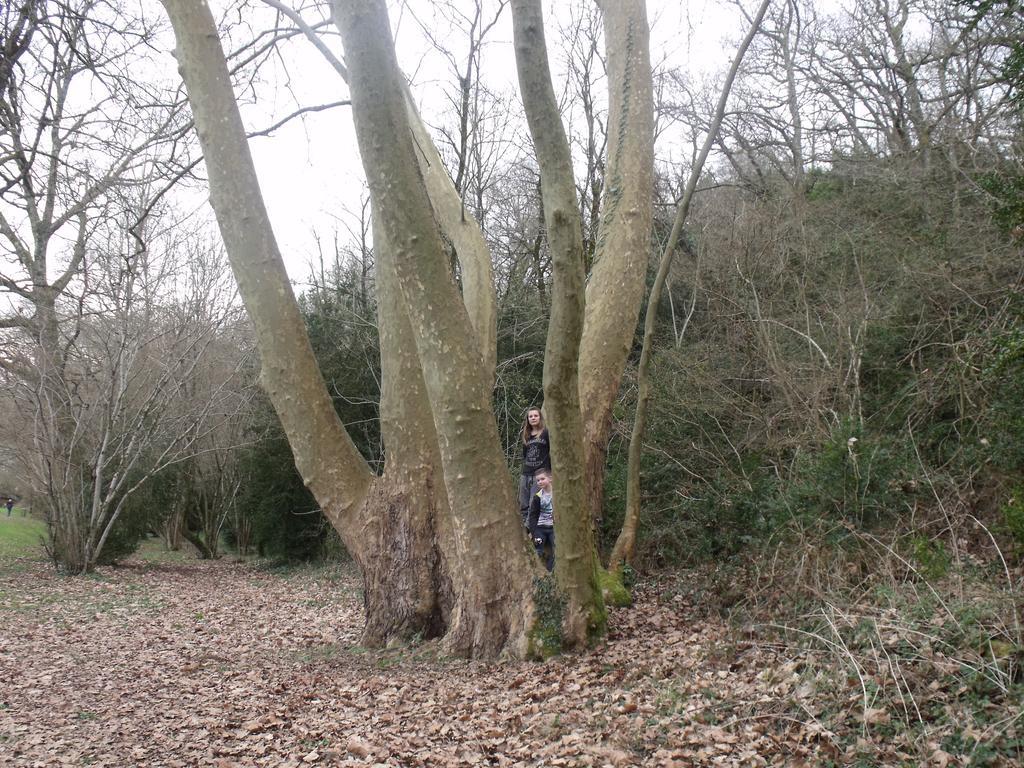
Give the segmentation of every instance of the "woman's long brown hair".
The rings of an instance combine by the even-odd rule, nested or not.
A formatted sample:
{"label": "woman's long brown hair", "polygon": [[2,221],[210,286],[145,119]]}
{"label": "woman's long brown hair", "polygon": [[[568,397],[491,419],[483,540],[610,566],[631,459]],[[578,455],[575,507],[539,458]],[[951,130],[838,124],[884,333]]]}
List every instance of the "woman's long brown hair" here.
{"label": "woman's long brown hair", "polygon": [[524,417],[524,421],[522,431],[522,441],[524,445],[527,443],[531,434],[531,428],[529,422],[529,413],[536,411],[540,417],[539,425],[538,425],[541,432],[546,428],[542,412],[540,408],[528,408]]}

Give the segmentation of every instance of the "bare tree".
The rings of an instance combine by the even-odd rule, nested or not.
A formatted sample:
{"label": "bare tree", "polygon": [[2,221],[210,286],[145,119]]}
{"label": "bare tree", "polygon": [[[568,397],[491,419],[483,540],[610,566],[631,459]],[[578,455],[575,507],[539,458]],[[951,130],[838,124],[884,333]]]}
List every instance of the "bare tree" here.
{"label": "bare tree", "polygon": [[598,235],[601,197],[604,180],[604,159],[607,142],[607,110],[601,108],[598,98],[605,83],[606,69],[602,48],[603,18],[597,5],[574,3],[570,9],[571,17],[567,26],[560,30],[566,52],[570,106],[578,103],[582,112],[583,128],[578,137],[570,125],[570,141],[582,153],[584,173],[576,187],[581,213],[584,262],[585,271],[589,273],[593,263]]}
{"label": "bare tree", "polygon": [[[235,411],[234,397],[222,381],[215,382],[203,398],[188,400],[189,385],[233,309],[219,299],[202,315],[178,312],[173,305],[179,299],[167,290],[173,284],[174,252],[153,258],[149,251],[116,268],[120,242],[91,254],[102,277],[76,306],[75,335],[62,349],[63,374],[55,386],[53,378],[21,378],[12,392],[23,412],[32,414],[31,445],[24,446],[37,499],[43,500],[50,537],[49,550],[57,566],[70,573],[81,573],[94,567],[128,502],[151,477],[193,451],[213,426],[213,415]],[[207,283],[205,299],[209,301],[216,286]],[[65,304],[57,304],[62,313],[73,309]]]}
{"label": "bare tree", "polygon": [[[444,59],[457,87],[446,88],[445,97],[455,121],[454,130],[443,126],[438,131],[442,158],[447,160],[455,189],[461,194],[464,205],[468,197],[477,221],[483,223],[484,209],[483,198],[486,193],[486,183],[481,183],[487,175],[487,167],[482,163],[487,137],[481,135],[490,108],[496,100],[486,89],[481,78],[483,55],[488,36],[498,22],[510,0],[496,0],[486,3],[482,0],[472,0],[469,5],[449,1],[433,4],[432,12],[439,23],[428,24],[418,19],[421,30],[434,48]],[[434,33],[436,27],[446,32],[443,39]],[[465,47],[464,53],[455,49],[457,45]],[[456,30],[463,39],[457,39]]]}
{"label": "bare tree", "polygon": [[252,334],[237,301],[233,283],[227,274],[224,257],[220,248],[190,248],[185,266],[182,296],[170,308],[178,322],[191,327],[216,329],[198,364],[181,382],[177,398],[171,407],[180,430],[184,428],[183,441],[186,450],[177,452],[172,469],[174,480],[174,517],[178,518],[180,535],[191,543],[202,557],[211,559],[219,556],[222,531],[231,517],[244,529],[247,515],[234,504],[241,486],[240,448],[252,439],[246,434],[252,422],[256,388],[251,371],[254,352]]}
{"label": "bare tree", "polygon": [[[942,151],[953,165],[971,173],[987,166],[993,153],[976,151],[981,137],[990,147],[1007,147],[1013,133],[1007,91],[1001,79],[1001,65],[1014,39],[1007,19],[997,15],[974,25],[968,6],[922,0],[864,0],[831,12],[794,0],[774,7],[740,72],[734,91],[733,108],[725,114],[717,148],[739,178],[760,190],[782,178],[797,192],[804,188],[808,171],[825,169],[838,160],[883,156],[913,173],[927,174],[951,163],[935,164],[935,151]],[[688,88],[701,104],[685,111],[705,129],[711,100]]]}
{"label": "bare tree", "polygon": [[[125,378],[139,352],[138,322],[153,306],[151,286],[137,270],[151,266],[146,239],[154,230],[146,222],[159,196],[155,179],[175,172],[189,143],[181,138],[186,122],[172,88],[138,82],[133,70],[150,57],[156,30],[146,16],[133,13],[131,8],[85,0],[68,3],[23,3],[5,10],[3,90],[0,97],[0,233],[7,246],[0,268],[0,292],[8,298],[0,323],[11,350],[0,362],[16,380],[34,418],[36,482],[54,531],[54,554],[63,567],[75,572],[90,568],[107,535],[112,499],[106,493],[113,479],[104,472],[116,450],[109,430],[116,423],[124,397],[137,382]],[[95,412],[107,418],[97,433],[82,417],[85,406],[98,406],[97,397],[107,404]],[[105,328],[102,312],[113,307],[128,325],[115,329]]]}
{"label": "bare tree", "polygon": [[721,92],[716,110],[702,149],[691,169],[686,186],[678,203],[672,229],[665,247],[648,303],[644,327],[644,339],[638,371],[638,386],[637,409],[630,441],[626,509],[623,526],[610,557],[609,570],[620,571],[624,563],[633,561],[640,511],[640,459],[646,422],[646,411],[649,394],[648,372],[657,307],[694,194],[706,160],[714,143],[738,69],[772,1],[764,0],[751,21],[751,26],[746,36],[739,46]]}
{"label": "bare tree", "polygon": [[[751,137],[763,133],[758,143],[767,161],[800,193],[804,185],[805,166],[808,162],[805,133],[803,125],[808,104],[806,74],[809,44],[807,29],[816,26],[814,6],[800,4],[797,0],[789,0],[770,9],[761,25],[761,34],[753,40],[749,54],[745,58],[734,96],[735,108],[722,117],[728,135]],[[736,4],[749,25],[753,20],[741,5]],[[746,93],[747,88],[753,89],[752,93]]]}

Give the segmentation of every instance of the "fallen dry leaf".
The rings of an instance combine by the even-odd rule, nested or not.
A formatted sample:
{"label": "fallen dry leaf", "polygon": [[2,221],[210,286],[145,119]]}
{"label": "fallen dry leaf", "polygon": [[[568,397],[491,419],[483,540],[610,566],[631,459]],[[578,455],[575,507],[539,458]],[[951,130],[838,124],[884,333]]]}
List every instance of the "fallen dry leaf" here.
{"label": "fallen dry leaf", "polygon": [[[357,575],[334,568],[279,575],[228,561],[156,565],[139,561],[117,569],[102,569],[96,578],[68,580],[55,576],[40,563],[0,572],[0,747],[0,763],[21,766],[106,765],[239,767],[316,765],[403,768],[498,766],[777,766],[854,763],[860,753],[877,756],[876,764],[959,764],[936,744],[929,747],[861,739],[858,711],[871,727],[897,717],[878,706],[864,711],[845,684],[809,684],[808,661],[775,644],[756,645],[746,629],[742,646],[721,651],[732,630],[722,619],[705,617],[694,605],[648,586],[638,590],[633,608],[611,610],[608,641],[587,652],[536,662],[472,662],[441,657],[435,643],[376,651],[359,647],[362,603]],[[821,723],[813,713],[836,711],[835,720]]]}

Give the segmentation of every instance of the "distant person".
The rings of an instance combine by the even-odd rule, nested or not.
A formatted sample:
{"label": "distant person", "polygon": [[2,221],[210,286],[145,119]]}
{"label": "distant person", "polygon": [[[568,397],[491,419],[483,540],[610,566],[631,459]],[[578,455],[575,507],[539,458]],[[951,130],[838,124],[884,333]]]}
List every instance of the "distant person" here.
{"label": "distant person", "polygon": [[529,526],[532,539],[538,555],[545,561],[545,566],[549,572],[553,570],[555,550],[554,522],[552,476],[550,470],[541,468],[536,475],[536,480],[538,487],[538,491],[532,498],[529,515]]}
{"label": "distant person", "polygon": [[545,469],[550,473],[551,469],[549,436],[540,408],[529,408],[526,414],[521,434],[522,444],[522,466],[519,487],[519,505],[524,525],[526,525],[532,497],[536,494],[538,486],[535,477],[538,470]]}
{"label": "distant person", "polygon": [[14,501],[12,498],[8,498],[6,502],[7,516],[10,517],[14,506]]}

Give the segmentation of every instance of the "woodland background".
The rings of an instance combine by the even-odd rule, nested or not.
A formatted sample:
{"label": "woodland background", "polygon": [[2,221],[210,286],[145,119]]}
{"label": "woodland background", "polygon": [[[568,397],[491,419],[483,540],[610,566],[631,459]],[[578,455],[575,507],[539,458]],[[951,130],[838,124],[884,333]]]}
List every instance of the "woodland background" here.
{"label": "woodland background", "polygon": [[[828,11],[795,0],[774,4],[744,62],[694,202],[658,316],[636,571],[668,580],[697,615],[724,617],[739,634],[774,625],[777,639],[816,646],[872,686],[871,701],[901,701],[907,724],[946,723],[940,752],[984,764],[1019,758],[1024,644],[1020,621],[1024,550],[1024,175],[1022,6],[1015,0],[858,0]],[[0,494],[17,497],[20,510],[85,510],[78,519],[46,514],[48,555],[57,566],[74,571],[60,548],[76,536],[103,536],[95,566],[121,562],[152,538],[211,560],[228,554],[274,562],[345,561],[348,555],[294,468],[287,439],[255,379],[259,361],[217,241],[205,226],[189,227],[168,188],[201,178],[181,100],[130,75],[157,30],[144,15],[111,17],[117,4],[73,0],[18,53],[20,3],[5,5],[0,138],[4,304],[0,325]],[[540,401],[550,274],[535,164],[515,94],[492,89],[478,66],[498,3],[439,3],[435,18],[417,20],[452,64],[432,126],[453,180],[491,245],[499,304],[496,412],[513,482],[523,412]],[[383,462],[377,410],[380,378],[368,205],[345,214],[337,231],[322,234],[299,300],[313,346],[342,421],[371,466]],[[603,184],[604,120],[600,27],[596,11],[581,2],[552,37],[558,44],[587,254],[592,256]],[[719,87],[661,60],[654,71],[659,146],[654,245],[666,239],[688,164],[702,141]],[[634,357],[616,405],[598,535],[605,556],[622,525],[627,450],[635,404]],[[37,403],[58,393],[75,428],[72,443],[54,441]],[[54,333],[60,384],[52,387],[29,350],[32,334]],[[255,90],[273,34],[239,46],[235,60]],[[36,215],[50,240],[40,252],[20,253],[16,234]],[[75,130],[48,138],[60,97]],[[50,210],[31,211],[31,185],[49,185]],[[89,78],[100,103],[86,108],[72,81]],[[946,697],[933,712],[922,706],[934,682]],[[935,671],[937,652],[954,661],[944,674]],[[865,703],[861,722],[883,717]],[[36,135],[29,152],[17,136]]]}

